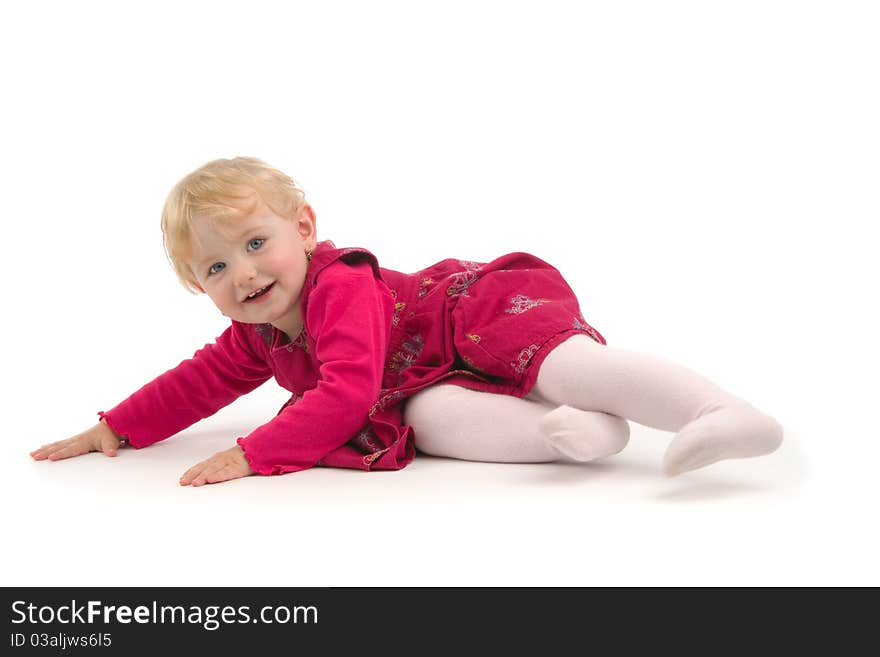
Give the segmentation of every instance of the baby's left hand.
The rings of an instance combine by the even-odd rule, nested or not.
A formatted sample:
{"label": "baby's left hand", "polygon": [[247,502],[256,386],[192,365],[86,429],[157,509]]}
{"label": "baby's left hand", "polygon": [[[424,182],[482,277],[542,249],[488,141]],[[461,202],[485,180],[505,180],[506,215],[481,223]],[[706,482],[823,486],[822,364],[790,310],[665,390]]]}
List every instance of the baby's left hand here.
{"label": "baby's left hand", "polygon": [[237,445],[229,449],[217,453],[210,458],[197,464],[185,472],[180,481],[180,485],[187,485],[200,486],[206,483],[217,483],[256,474],[250,467],[240,446]]}

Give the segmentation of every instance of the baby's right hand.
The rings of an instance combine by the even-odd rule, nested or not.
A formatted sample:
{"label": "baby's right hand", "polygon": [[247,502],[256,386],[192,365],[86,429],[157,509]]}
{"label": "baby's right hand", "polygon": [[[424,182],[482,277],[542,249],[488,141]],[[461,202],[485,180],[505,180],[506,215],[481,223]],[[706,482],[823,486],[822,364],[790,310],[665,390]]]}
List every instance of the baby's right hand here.
{"label": "baby's right hand", "polygon": [[47,460],[55,461],[88,453],[92,451],[100,451],[109,456],[116,456],[118,449],[123,442],[121,438],[115,434],[111,428],[102,420],[95,426],[71,438],[44,445],[30,454],[34,460]]}

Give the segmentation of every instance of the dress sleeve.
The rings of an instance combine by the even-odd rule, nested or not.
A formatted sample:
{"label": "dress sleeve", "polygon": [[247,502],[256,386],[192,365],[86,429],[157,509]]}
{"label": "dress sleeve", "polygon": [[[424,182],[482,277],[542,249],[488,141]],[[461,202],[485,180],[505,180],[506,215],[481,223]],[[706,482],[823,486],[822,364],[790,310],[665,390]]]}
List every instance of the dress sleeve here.
{"label": "dress sleeve", "polygon": [[370,408],[380,392],[394,301],[386,285],[374,276],[371,266],[367,263],[352,265],[337,261],[323,270],[309,297],[305,321],[307,333],[313,337],[318,368],[318,383],[293,405],[287,407],[273,419],[237,441],[253,469],[259,474],[280,474],[309,468],[326,455],[349,441],[368,421]]}
{"label": "dress sleeve", "polygon": [[201,419],[210,416],[242,395],[252,391],[271,377],[272,371],[265,358],[260,356],[251,342],[247,324],[234,323],[213,342],[196,351],[194,355],[145,385],[109,411],[99,411],[99,416],[118,434],[127,438],[133,447],[144,447],[173,435]]}

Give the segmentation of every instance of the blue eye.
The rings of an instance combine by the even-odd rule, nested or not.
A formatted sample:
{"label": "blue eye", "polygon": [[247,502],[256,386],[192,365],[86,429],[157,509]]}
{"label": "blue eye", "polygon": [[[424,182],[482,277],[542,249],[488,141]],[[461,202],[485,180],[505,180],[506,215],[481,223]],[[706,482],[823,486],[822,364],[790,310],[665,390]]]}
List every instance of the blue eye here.
{"label": "blue eye", "polygon": [[251,250],[255,250],[260,248],[265,241],[265,239],[259,238],[255,238],[248,241],[248,246]]}
{"label": "blue eye", "polygon": [[217,262],[212,265],[209,269],[208,274],[210,275],[218,273],[226,267],[225,263],[221,262]]}

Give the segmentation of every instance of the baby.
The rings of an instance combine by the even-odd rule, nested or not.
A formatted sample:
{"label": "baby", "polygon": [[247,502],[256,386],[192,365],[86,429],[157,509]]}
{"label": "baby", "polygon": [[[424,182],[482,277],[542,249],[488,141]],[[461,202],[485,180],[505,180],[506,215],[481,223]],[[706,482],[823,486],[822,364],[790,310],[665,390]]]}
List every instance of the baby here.
{"label": "baby", "polygon": [[403,469],[417,452],[467,460],[509,462],[591,461],[621,452],[630,437],[627,420],[676,433],[663,456],[663,470],[671,476],[725,459],[765,455],[779,448],[784,430],[775,420],[689,369],[653,356],[612,348],[584,318],[574,293],[556,269],[533,255],[512,252],[487,263],[447,259],[411,275],[383,268],[369,251],[317,240],[315,213],[292,178],[256,158],[211,161],[182,179],[170,192],[161,217],[166,252],[182,284],[192,292],[206,293],[231,324],[219,337],[100,416],[97,425],[69,439],[45,445],[30,454],[35,460],[58,460],[95,451],[114,457],[122,445],[142,448],[173,435],[273,378],[293,395],[274,418],[184,473],[179,484],[199,486],[257,474],[285,474],[318,465],[376,470]]}

